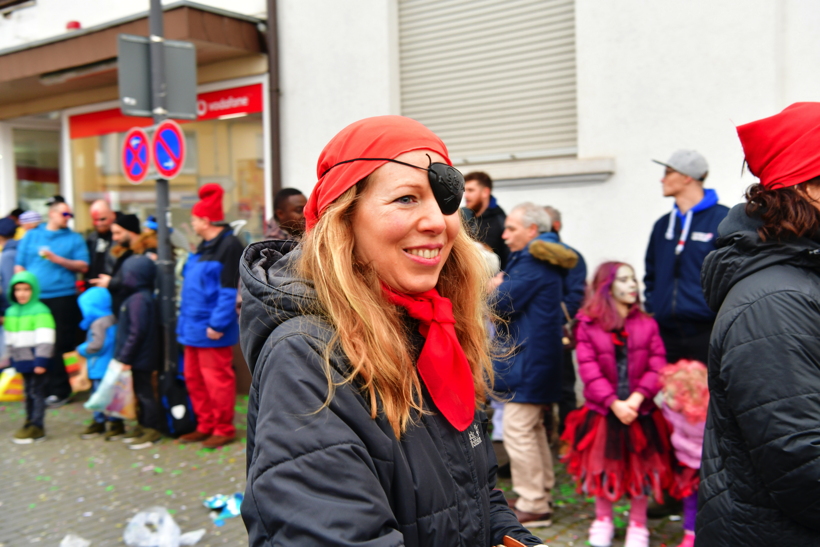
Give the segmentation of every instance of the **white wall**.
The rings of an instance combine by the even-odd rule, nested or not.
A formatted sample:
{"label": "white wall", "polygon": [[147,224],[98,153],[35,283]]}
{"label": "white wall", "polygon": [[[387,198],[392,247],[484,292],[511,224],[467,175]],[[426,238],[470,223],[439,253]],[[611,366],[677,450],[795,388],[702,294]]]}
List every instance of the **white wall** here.
{"label": "white wall", "polygon": [[398,113],[397,46],[397,19],[394,0],[347,0],[343,2],[323,2],[318,10],[318,3],[299,0],[278,0],[280,63],[282,165],[283,187],[297,187],[308,194],[316,182],[316,166],[319,155],[328,141],[346,125],[365,117]]}
{"label": "white wall", "polygon": [[668,0],[663,2],[578,0],[576,11],[577,38],[579,157],[615,157],[617,173],[605,183],[496,192],[500,202],[507,210],[519,202],[529,200],[558,207],[564,215],[564,239],[584,253],[591,270],[606,258],[631,262],[642,276],[645,249],[653,223],[672,208],[672,198],[662,198],[659,180],[664,169],[649,160],[665,160],[677,148],[693,148],[701,152],[711,165],[706,187],[715,188],[725,206],[740,202],[744,189],[755,180],[748,174],[740,178],[743,156],[734,125],[771,115],[797,100],[820,101],[820,43],[815,34],[820,25],[820,3],[809,0],[745,0],[741,2],[716,2],[708,0]]}
{"label": "white wall", "polygon": [[[0,17],[0,50],[29,42],[64,34],[66,23],[70,21],[79,21],[84,29],[141,12],[148,11],[150,2],[146,0],[85,0],[79,1],[57,0],[38,0],[35,6],[16,10],[7,17]],[[266,0],[196,0],[198,3],[246,15],[263,17],[266,12]],[[172,4],[174,0],[162,0],[163,4]]]}

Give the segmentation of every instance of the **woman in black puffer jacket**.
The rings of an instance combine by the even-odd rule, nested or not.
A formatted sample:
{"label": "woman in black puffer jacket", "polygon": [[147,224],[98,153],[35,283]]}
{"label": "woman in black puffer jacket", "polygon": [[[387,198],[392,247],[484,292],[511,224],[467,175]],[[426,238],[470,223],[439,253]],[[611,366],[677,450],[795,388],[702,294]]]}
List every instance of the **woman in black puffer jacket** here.
{"label": "woman in black puffer jacket", "polygon": [[697,546],[797,546],[820,545],[820,103],[796,103],[776,116],[738,127],[749,168],[761,181],[747,190],[747,203],[734,207],[719,228],[718,249],[707,257],[702,270],[702,283],[707,302],[718,314],[712,334],[709,355],[709,386],[711,395],[704,443],[696,534]]}
{"label": "woman in black puffer jacket", "polygon": [[332,140],[320,156],[317,184],[305,209],[307,232],[300,246],[282,240],[257,243],[247,247],[239,268],[243,282],[240,342],[253,374],[248,413],[248,478],[242,512],[252,547],[317,545],[387,547],[492,547],[513,538],[529,546],[543,543],[520,525],[495,482],[496,462],[482,407],[492,375],[486,327],[486,285],[489,278],[479,254],[464,230],[457,212],[464,180],[450,165],[445,144],[420,123],[398,116],[386,116],[354,122]]}

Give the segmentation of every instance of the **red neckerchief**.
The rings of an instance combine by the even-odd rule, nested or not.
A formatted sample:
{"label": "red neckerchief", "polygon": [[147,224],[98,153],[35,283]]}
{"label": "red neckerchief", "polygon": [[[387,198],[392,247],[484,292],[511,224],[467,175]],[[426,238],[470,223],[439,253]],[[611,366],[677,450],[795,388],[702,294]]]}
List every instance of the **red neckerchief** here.
{"label": "red neckerchief", "polygon": [[627,330],[623,329],[619,332],[615,331],[611,331],[611,335],[614,345],[619,346],[625,346],[628,335]]}
{"label": "red neckerchief", "polygon": [[419,320],[419,331],[426,339],[417,362],[417,369],[437,408],[450,424],[460,431],[466,430],[473,421],[475,406],[475,393],[472,371],[454,329],[455,321],[450,300],[439,295],[435,288],[420,294],[412,295],[398,293],[382,284],[383,291],[391,303],[405,308],[410,317]]}

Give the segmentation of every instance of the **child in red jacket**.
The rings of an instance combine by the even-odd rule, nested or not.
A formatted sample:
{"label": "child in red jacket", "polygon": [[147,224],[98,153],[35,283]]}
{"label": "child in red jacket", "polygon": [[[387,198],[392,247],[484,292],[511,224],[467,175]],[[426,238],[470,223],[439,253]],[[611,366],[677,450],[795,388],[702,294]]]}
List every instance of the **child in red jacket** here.
{"label": "child in red jacket", "polygon": [[596,519],[590,527],[589,544],[595,547],[610,547],[614,534],[613,503],[626,494],[631,498],[630,522],[627,531],[625,547],[648,547],[650,534],[646,526],[646,511],[649,494],[662,500],[662,489],[668,487],[671,477],[669,435],[664,417],[652,400],[659,390],[658,373],[666,363],[664,346],[656,322],[641,310],[634,270],[627,264],[607,261],[597,269],[584,304],[579,313],[576,333],[579,374],[584,383],[585,407],[569,414],[563,439],[571,446],[565,460],[581,491],[596,498]]}

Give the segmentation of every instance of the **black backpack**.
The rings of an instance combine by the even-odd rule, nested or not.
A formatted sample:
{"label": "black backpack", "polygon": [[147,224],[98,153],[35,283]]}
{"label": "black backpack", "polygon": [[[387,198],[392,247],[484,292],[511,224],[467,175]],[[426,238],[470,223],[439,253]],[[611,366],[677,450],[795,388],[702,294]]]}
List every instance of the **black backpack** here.
{"label": "black backpack", "polygon": [[[165,425],[167,434],[176,437],[195,431],[197,424],[195,415],[180,366],[175,365],[167,365],[167,369],[160,372],[158,385],[161,404],[165,411],[166,421]],[[178,361],[184,368],[183,357],[180,353]]]}

